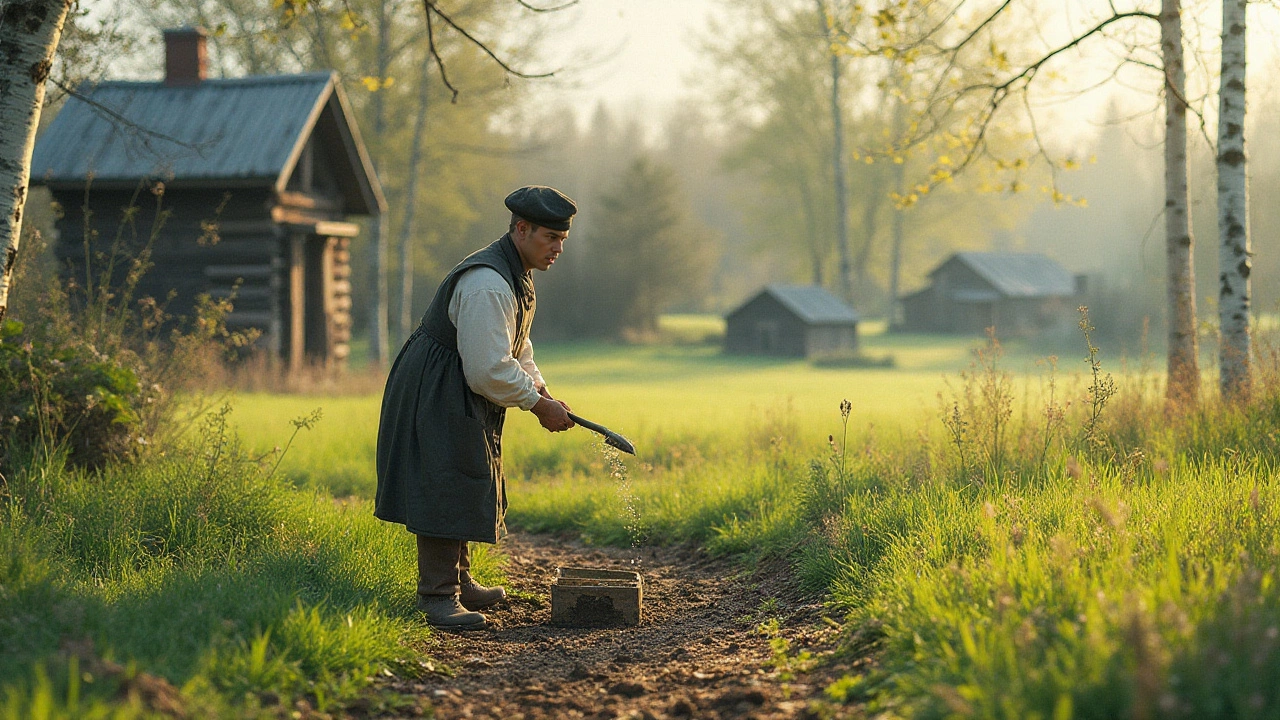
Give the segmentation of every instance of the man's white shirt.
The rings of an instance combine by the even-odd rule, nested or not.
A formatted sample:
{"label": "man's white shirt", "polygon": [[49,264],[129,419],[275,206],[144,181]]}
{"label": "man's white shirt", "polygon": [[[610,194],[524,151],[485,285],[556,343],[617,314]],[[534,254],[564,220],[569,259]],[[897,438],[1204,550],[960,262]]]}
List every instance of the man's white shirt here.
{"label": "man's white shirt", "polygon": [[526,338],[516,357],[510,354],[516,331],[516,299],[509,285],[497,271],[487,266],[480,266],[464,272],[456,283],[448,308],[448,317],[457,329],[457,343],[465,378],[471,390],[504,407],[518,407],[524,410],[530,410],[539,400],[538,389],[546,385],[534,361],[532,343]]}

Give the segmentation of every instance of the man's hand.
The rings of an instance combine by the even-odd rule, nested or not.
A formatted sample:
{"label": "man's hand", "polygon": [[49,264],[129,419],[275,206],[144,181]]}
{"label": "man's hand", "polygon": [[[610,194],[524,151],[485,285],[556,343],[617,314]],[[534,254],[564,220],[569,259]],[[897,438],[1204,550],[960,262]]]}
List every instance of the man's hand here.
{"label": "man's hand", "polygon": [[564,402],[557,400],[550,395],[545,385],[537,389],[539,395],[549,400],[553,400],[563,406],[566,411],[571,413],[573,409]]}
{"label": "man's hand", "polygon": [[[564,406],[564,410],[567,413],[572,413],[572,407],[568,406],[568,402],[564,402],[563,400],[556,400],[548,390],[546,385],[542,387],[538,388],[538,395],[545,397],[548,400],[554,400]],[[577,424],[578,423],[573,423],[570,427]]]}
{"label": "man's hand", "polygon": [[541,425],[550,432],[558,432],[570,429],[575,425],[568,415],[567,407],[562,403],[543,395],[531,410],[534,415],[538,417]]}

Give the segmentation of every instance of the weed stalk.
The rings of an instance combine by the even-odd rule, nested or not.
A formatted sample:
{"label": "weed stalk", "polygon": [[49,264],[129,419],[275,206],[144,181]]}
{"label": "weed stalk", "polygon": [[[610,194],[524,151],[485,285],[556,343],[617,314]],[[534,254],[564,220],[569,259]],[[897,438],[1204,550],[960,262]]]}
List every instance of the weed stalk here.
{"label": "weed stalk", "polygon": [[1082,430],[1081,439],[1091,458],[1095,459],[1107,445],[1107,440],[1101,428],[1102,415],[1108,403],[1116,393],[1117,389],[1114,379],[1109,372],[1103,372],[1099,355],[1100,349],[1093,343],[1092,334],[1095,329],[1090,320],[1087,306],[1080,306],[1079,311],[1081,318],[1078,324],[1086,343],[1088,353],[1086,359],[1090,367],[1090,385],[1088,389],[1089,404],[1089,412]]}

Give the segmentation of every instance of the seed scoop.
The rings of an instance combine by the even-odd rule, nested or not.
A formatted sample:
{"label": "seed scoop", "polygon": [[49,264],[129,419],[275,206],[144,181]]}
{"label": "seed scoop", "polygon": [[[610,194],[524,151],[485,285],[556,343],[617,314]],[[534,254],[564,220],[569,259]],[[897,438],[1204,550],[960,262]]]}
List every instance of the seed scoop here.
{"label": "seed scoop", "polygon": [[606,444],[629,454],[635,455],[635,449],[632,443],[618,433],[614,432],[603,426],[584,419],[572,413],[568,413],[569,417],[573,422],[599,434],[603,437]]}

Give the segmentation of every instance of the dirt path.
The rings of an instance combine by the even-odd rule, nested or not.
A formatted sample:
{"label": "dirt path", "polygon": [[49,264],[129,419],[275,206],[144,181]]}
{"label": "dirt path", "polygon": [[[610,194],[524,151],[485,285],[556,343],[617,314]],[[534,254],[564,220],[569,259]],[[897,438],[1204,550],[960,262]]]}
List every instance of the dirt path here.
{"label": "dirt path", "polygon": [[[455,674],[434,674],[417,681],[389,681],[396,691],[416,694],[430,702],[439,718],[752,718],[832,717],[841,715],[838,708],[818,708],[825,685],[843,673],[828,662],[789,678],[786,667],[779,668],[768,635],[757,630],[763,620],[779,618],[779,637],[789,641],[791,658],[804,649],[821,658],[830,651],[836,633],[822,618],[822,605],[801,598],[769,571],[750,571],[685,548],[626,550],[586,548],[571,540],[518,533],[507,540],[509,591],[514,591],[509,607],[488,613],[491,630],[437,634],[427,652],[448,666]],[[644,580],[644,619],[638,627],[617,629],[573,629],[550,626],[549,586],[559,566],[584,566],[616,569],[639,568]]]}

